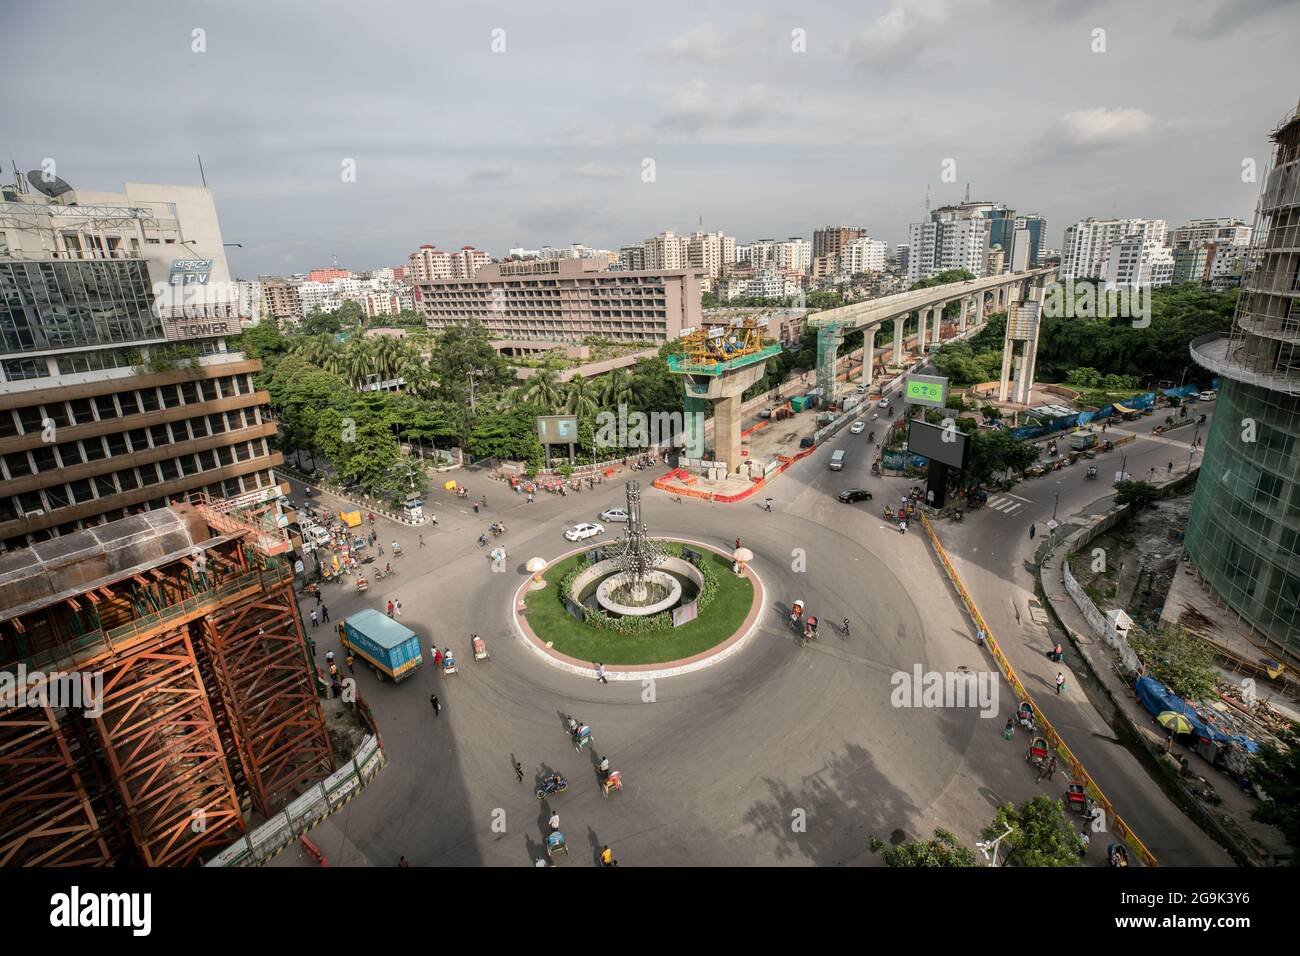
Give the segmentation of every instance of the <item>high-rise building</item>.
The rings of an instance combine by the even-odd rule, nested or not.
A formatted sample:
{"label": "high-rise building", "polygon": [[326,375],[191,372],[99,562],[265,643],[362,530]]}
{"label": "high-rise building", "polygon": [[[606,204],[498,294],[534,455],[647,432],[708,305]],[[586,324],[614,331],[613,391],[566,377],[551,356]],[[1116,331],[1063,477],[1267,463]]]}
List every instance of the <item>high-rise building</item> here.
{"label": "high-rise building", "polygon": [[994,220],[987,214],[1000,209],[994,204],[967,201],[954,206],[941,207],[932,211],[929,221],[911,224],[909,232],[909,247],[908,281],[915,282],[947,270],[965,269],[977,277],[984,276],[990,244],[990,229]]}
{"label": "high-rise building", "polygon": [[214,497],[280,496],[271,469],[283,460],[269,445],[276,426],[265,417],[267,394],[252,385],[262,363],[227,349],[227,339],[242,330],[237,287],[230,277],[211,191],[203,187],[129,184],[119,193],[66,190],[53,197],[25,191],[19,182],[0,201],[0,454],[0,548],[11,549],[139,512],[165,507],[170,500],[200,490]]}
{"label": "high-rise building", "polygon": [[431,329],[438,330],[475,319],[497,338],[579,342],[588,335],[626,342],[663,342],[676,337],[684,329],[701,324],[701,274],[693,270],[610,270],[608,262],[592,259],[512,261],[485,265],[473,278],[424,280],[416,283],[416,308],[422,311]]}
{"label": "high-rise building", "polygon": [[895,247],[894,258],[894,263],[896,267],[905,272],[907,271],[910,259],[910,243],[900,243]]}
{"label": "high-rise building", "polygon": [[888,245],[885,241],[863,236],[851,240],[844,245],[839,254],[839,271],[851,275],[862,273],[882,271],[885,267]]}
{"label": "high-rise building", "polygon": [[709,233],[695,231],[687,239],[687,267],[702,272],[711,279],[716,279],[728,268],[736,262],[736,243],[734,237],[725,235],[721,232]]}
{"label": "high-rise building", "polygon": [[1060,277],[1064,281],[1079,279],[1103,279],[1107,272],[1112,245],[1131,236],[1137,236],[1151,245],[1164,245],[1167,229],[1166,220],[1133,218],[1125,219],[1098,219],[1090,217],[1069,226],[1065,231]]}
{"label": "high-rise building", "polygon": [[826,226],[814,230],[810,259],[825,256],[838,257],[845,245],[850,241],[867,235],[866,227],[850,226]]}
{"label": "high-rise building", "polygon": [[1215,256],[1216,247],[1213,243],[1201,242],[1194,245],[1175,246],[1172,251],[1174,259],[1174,269],[1171,283],[1177,285],[1190,283],[1207,284],[1210,277],[1210,266]]}
{"label": "high-rise building", "polygon": [[260,276],[259,281],[266,309],[270,316],[280,321],[290,324],[298,323],[303,317],[302,307],[297,285],[279,277],[269,276]]}
{"label": "high-rise building", "polygon": [[1028,263],[1030,268],[1036,268],[1042,265],[1044,252],[1046,248],[1047,219],[1034,213],[1015,216],[1015,228],[1028,230],[1029,242]]}
{"label": "high-rise building", "polygon": [[1162,245],[1146,239],[1138,232],[1111,243],[1104,280],[1106,290],[1144,286],[1156,287],[1169,285],[1173,279],[1176,264],[1171,250]]}
{"label": "high-rise building", "polygon": [[1252,227],[1239,219],[1227,217],[1194,219],[1173,230],[1170,240],[1171,246],[1176,249],[1198,245],[1204,242],[1212,242],[1218,245],[1232,245],[1249,246],[1252,238]]}
{"label": "high-rise building", "polygon": [[336,279],[349,278],[352,274],[349,270],[334,268],[311,270],[308,274],[308,281],[320,283],[329,283]]}
{"label": "high-rise building", "polygon": [[628,271],[644,271],[646,267],[645,249],[642,244],[621,247],[618,257],[620,270]]}
{"label": "high-rise building", "polygon": [[645,269],[651,271],[669,270],[673,271],[686,269],[689,263],[688,244],[687,237],[677,235],[670,230],[659,234],[643,242]]}
{"label": "high-rise building", "polygon": [[1185,548],[1203,583],[1263,640],[1294,653],[1300,652],[1300,448],[1300,316],[1295,279],[1300,263],[1300,108],[1296,109],[1271,134],[1274,145],[1271,168],[1264,179],[1253,234],[1253,244],[1230,334],[1209,334],[1191,342],[1191,357],[1202,367],[1220,376],[1220,385],[1185,537]]}

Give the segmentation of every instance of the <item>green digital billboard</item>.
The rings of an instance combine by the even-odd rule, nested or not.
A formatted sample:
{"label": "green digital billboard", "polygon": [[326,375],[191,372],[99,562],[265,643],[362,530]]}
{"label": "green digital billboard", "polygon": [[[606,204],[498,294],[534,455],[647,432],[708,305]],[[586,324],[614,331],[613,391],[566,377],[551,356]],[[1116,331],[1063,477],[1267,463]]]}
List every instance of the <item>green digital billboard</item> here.
{"label": "green digital billboard", "polygon": [[904,394],[904,402],[938,408],[946,408],[948,378],[939,376],[910,375],[905,379]]}

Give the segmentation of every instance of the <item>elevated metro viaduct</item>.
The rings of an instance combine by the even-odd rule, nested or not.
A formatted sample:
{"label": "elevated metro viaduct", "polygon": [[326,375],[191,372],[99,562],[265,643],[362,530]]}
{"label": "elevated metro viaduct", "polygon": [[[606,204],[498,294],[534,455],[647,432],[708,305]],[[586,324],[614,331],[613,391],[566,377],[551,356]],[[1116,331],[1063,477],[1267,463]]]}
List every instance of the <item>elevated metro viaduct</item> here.
{"label": "elevated metro viaduct", "polygon": [[943,309],[951,302],[961,302],[957,334],[966,333],[969,322],[978,327],[983,323],[986,311],[1002,312],[1012,303],[1028,299],[1031,284],[1041,288],[1056,271],[1054,266],[1017,273],[1010,273],[945,284],[870,300],[816,313],[807,322],[818,330],[817,357],[817,384],[827,402],[834,400],[837,389],[837,352],[845,334],[864,329],[864,362],[862,382],[868,385],[872,382],[876,333],[885,322],[894,322],[892,364],[901,366],[906,324],[913,313],[917,315],[918,346],[921,353],[940,345]]}
{"label": "elevated metro viaduct", "polygon": [[703,448],[704,404],[712,402],[714,417],[714,459],[726,463],[728,473],[737,473],[741,467],[741,447],[742,393],[762,377],[767,360],[781,352],[780,344],[772,344],[732,359],[713,362],[692,362],[686,354],[668,355],[669,371],[684,378],[687,448]]}
{"label": "elevated metro viaduct", "polygon": [[[249,809],[270,817],[307,786],[332,773],[334,761],[296,601],[286,542],[226,503],[198,495],[189,503],[144,513],[40,543],[0,557],[0,745],[0,866],[137,865],[187,865],[240,836]],[[71,684],[80,684],[81,699],[69,700]]]}

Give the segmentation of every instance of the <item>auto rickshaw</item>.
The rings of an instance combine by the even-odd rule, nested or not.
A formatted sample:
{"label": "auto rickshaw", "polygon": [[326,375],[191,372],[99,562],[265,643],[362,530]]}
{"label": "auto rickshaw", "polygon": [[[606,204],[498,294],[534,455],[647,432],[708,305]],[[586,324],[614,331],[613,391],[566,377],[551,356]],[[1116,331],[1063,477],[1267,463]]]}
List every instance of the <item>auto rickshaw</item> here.
{"label": "auto rickshaw", "polygon": [[1037,768],[1041,766],[1048,758],[1049,754],[1049,746],[1046,738],[1039,736],[1032,737],[1031,743],[1026,753],[1026,760],[1032,765]]}
{"label": "auto rickshaw", "polygon": [[1036,723],[1032,705],[1027,701],[1020,703],[1017,712],[1017,724],[1031,733],[1035,730]]}
{"label": "auto rickshaw", "polygon": [[1085,786],[1081,783],[1070,783],[1067,787],[1067,791],[1065,795],[1067,807],[1081,815],[1087,815],[1090,807],[1091,801],[1087,795]]}
{"label": "auto rickshaw", "polygon": [[484,640],[477,635],[472,635],[471,643],[474,661],[480,661],[487,660],[489,656]]}

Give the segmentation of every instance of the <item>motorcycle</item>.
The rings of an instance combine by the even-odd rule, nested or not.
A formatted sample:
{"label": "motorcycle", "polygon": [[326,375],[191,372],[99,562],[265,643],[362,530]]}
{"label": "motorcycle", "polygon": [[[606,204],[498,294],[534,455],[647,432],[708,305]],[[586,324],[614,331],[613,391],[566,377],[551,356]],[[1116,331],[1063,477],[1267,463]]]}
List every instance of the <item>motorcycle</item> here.
{"label": "motorcycle", "polygon": [[558,781],[553,777],[546,778],[535,790],[535,794],[538,799],[543,799],[556,793],[566,791],[568,783],[566,778],[557,775]]}

